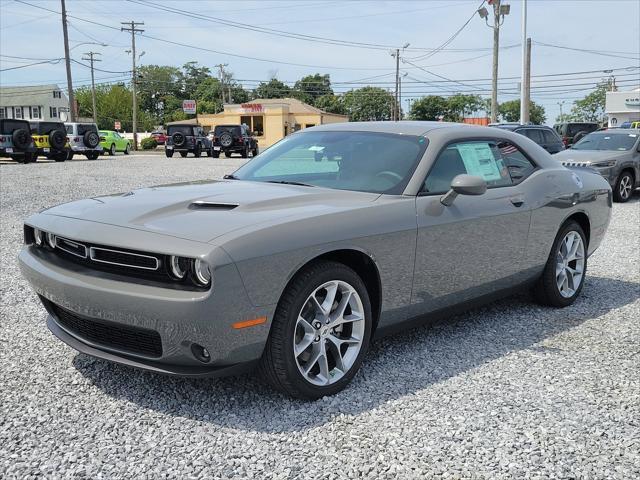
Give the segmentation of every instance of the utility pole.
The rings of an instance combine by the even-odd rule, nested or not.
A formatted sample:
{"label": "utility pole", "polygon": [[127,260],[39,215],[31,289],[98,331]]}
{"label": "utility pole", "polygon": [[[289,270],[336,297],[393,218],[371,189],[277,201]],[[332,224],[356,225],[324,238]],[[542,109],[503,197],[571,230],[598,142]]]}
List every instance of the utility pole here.
{"label": "utility pole", "polygon": [[398,121],[398,112],[399,90],[400,81],[399,70],[399,60],[400,56],[399,53],[399,49],[396,49],[395,53],[396,63],[396,67],[395,90],[395,100],[393,112],[393,120]]}
{"label": "utility pole", "polygon": [[522,24],[521,28],[522,38],[522,65],[520,101],[520,124],[528,124],[528,102],[526,99],[527,96],[526,85],[527,57],[527,0],[522,0]]}
{"label": "utility pole", "polygon": [[137,107],[136,84],[137,80],[136,69],[136,57],[135,34],[144,32],[144,30],[136,27],[139,25],[144,25],[144,22],[137,22],[132,21],[128,22],[121,22],[122,25],[127,25],[127,27],[121,27],[121,31],[131,32],[132,42],[132,120],[133,142],[133,149],[137,150],[138,146],[137,139]]}
{"label": "utility pole", "polygon": [[563,114],[563,106],[565,102],[564,100],[556,103],[558,104],[560,111],[560,121],[564,121]]}
{"label": "utility pole", "polygon": [[530,120],[530,91],[531,85],[530,81],[531,71],[531,40],[529,37],[526,41],[525,60],[525,74],[523,80],[523,90],[524,94],[521,99],[521,124],[528,124]]}
{"label": "utility pole", "polygon": [[92,96],[93,119],[94,123],[97,123],[96,93],[95,92],[94,67],[94,62],[98,62],[102,60],[94,57],[97,55],[102,55],[98,52],[91,51],[84,53],[89,57],[82,57],[82,60],[89,61],[90,63],[91,74]]}
{"label": "utility pole", "polygon": [[[219,69],[219,76],[221,95],[221,99],[223,106],[225,102],[224,81],[224,68],[228,66],[228,64],[224,64],[220,63],[222,64],[213,65]],[[230,94],[230,90],[229,93],[229,102],[231,101]]]}
{"label": "utility pole", "polygon": [[67,17],[65,0],[61,0],[61,10],[62,16],[63,36],[64,42],[65,60],[69,106],[69,119],[72,123],[76,121],[75,98],[74,96],[71,70],[67,24]]}

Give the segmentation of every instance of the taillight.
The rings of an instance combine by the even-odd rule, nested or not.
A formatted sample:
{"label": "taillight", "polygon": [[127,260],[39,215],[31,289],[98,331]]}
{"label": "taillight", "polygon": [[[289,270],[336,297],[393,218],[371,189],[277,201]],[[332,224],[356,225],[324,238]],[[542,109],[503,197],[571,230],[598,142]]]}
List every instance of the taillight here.
{"label": "taillight", "polygon": [[80,138],[78,137],[74,137],[74,142],[79,142],[80,140]]}

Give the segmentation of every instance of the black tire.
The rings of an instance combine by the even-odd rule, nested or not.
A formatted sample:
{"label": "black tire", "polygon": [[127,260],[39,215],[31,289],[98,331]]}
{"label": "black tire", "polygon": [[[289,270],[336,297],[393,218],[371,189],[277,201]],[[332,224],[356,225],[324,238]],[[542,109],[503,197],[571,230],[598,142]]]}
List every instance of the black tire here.
{"label": "black tire", "polygon": [[174,145],[178,146],[182,146],[185,142],[186,141],[186,137],[183,133],[179,132],[177,132],[172,135],[172,137]]}
{"label": "black tire", "polygon": [[621,203],[627,202],[631,197],[633,193],[634,187],[634,177],[632,172],[628,170],[623,170],[616,181],[615,186],[613,190],[613,197],[614,201]]}
{"label": "black tire", "polygon": [[125,147],[124,153],[125,155],[129,155],[130,153],[130,148],[131,148],[129,143],[127,143]]}
{"label": "black tire", "polygon": [[188,153],[189,152],[180,152],[181,157],[183,158],[187,157]]}
{"label": "black tire", "polygon": [[[270,334],[258,368],[261,376],[276,389],[293,397],[311,400],[334,394],[344,389],[357,372],[368,349],[372,328],[372,318],[370,302],[367,290],[361,278],[351,269],[343,264],[331,261],[318,261],[300,271],[287,286],[279,302],[272,322]],[[364,306],[365,328],[361,348],[351,368],[336,382],[327,386],[317,386],[306,380],[299,371],[294,355],[293,347],[296,325],[299,313],[310,294],[323,283],[333,280],[341,280],[347,282],[356,290]]]}
{"label": "black tire", "polygon": [[116,148],[115,144],[112,144],[110,147],[109,152],[108,152],[110,156],[115,156],[116,152]]}
{"label": "black tire", "polygon": [[[553,307],[560,308],[573,304],[583,288],[587,270],[587,249],[588,247],[583,229],[578,223],[573,220],[568,220],[560,229],[555,239],[542,275],[534,287],[533,292],[536,299],[540,304]],[[562,296],[558,288],[556,281],[556,268],[557,256],[561,245],[567,234],[573,231],[580,235],[584,248],[584,266],[579,286],[575,289],[575,293],[569,297]]]}
{"label": "black tire", "polygon": [[92,149],[98,146],[99,142],[100,142],[100,138],[97,132],[93,131],[86,131],[83,136],[83,141],[86,146]]}
{"label": "black tire", "polygon": [[211,157],[213,156],[213,152],[212,147],[206,150],[206,155],[207,157]]}
{"label": "black tire", "polygon": [[59,152],[52,156],[52,158],[56,161],[54,162],[63,162],[67,160],[68,154],[65,152]]}
{"label": "black tire", "polygon": [[87,159],[90,160],[95,160],[99,158],[100,152],[94,151],[95,152],[90,152],[86,154]]}
{"label": "black tire", "polygon": [[259,150],[257,146],[252,150],[252,154],[254,158],[256,156],[259,154]]}
{"label": "black tire", "polygon": [[232,146],[233,142],[233,137],[231,133],[227,131],[224,131],[220,136],[219,141],[221,146],[224,147],[228,147]]}
{"label": "black tire", "polygon": [[248,147],[247,149],[246,147],[241,150],[241,157],[243,158],[247,158],[248,156]]}
{"label": "black tire", "polygon": [[74,152],[72,151],[68,151],[67,154],[66,160],[72,160],[74,156]]}
{"label": "black tire", "polygon": [[31,143],[31,135],[28,130],[22,129],[17,129],[12,132],[12,139],[13,145],[16,149],[21,150],[28,148]]}
{"label": "black tire", "polygon": [[195,158],[199,158],[200,157],[202,152],[202,148],[200,144],[198,144],[195,148],[193,153]]}
{"label": "black tire", "polygon": [[25,152],[24,157],[24,163],[35,163],[37,160],[37,153],[33,152]]}
{"label": "black tire", "polygon": [[165,150],[165,154],[167,158],[169,158],[173,157],[174,151],[172,150]]}
{"label": "black tire", "polygon": [[215,150],[212,154],[213,158],[217,158],[216,159],[220,157],[220,153],[216,151]]}
{"label": "black tire", "polygon": [[226,158],[231,158],[232,156],[232,152],[228,151],[225,151],[224,153]]}
{"label": "black tire", "polygon": [[59,150],[64,149],[67,139],[66,132],[59,130],[52,130],[49,134],[48,139],[49,137],[49,143],[52,149]]}

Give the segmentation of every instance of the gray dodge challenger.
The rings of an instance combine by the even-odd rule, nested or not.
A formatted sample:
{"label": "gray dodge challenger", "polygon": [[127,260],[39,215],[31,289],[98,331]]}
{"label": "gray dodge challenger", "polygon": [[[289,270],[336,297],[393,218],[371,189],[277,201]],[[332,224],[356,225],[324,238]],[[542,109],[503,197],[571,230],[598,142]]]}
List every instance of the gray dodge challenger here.
{"label": "gray dodge challenger", "polygon": [[322,125],[292,134],[222,179],[152,187],[72,202],[47,209],[25,220],[25,245],[19,256],[20,268],[48,311],[47,326],[60,340],[88,355],[165,374],[197,377],[237,373],[257,366],[263,377],[276,388],[297,398],[313,399],[338,392],[348,384],[359,368],[373,338],[531,287],[538,301],[555,308],[572,305],[584,285],[588,257],[599,247],[611,217],[612,191],[607,181],[593,169],[567,169],[527,137],[506,131],[474,126],[432,122],[373,122]]}

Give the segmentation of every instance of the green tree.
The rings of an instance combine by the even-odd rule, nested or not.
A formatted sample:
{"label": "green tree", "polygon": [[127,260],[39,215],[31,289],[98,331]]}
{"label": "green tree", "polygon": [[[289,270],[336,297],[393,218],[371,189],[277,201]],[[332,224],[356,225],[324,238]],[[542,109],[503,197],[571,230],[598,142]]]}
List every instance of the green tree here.
{"label": "green tree", "polygon": [[[518,122],[520,119],[520,99],[504,102],[499,105],[498,111],[503,120],[507,122]],[[546,115],[544,107],[530,100],[529,107],[529,112],[530,122],[534,124],[543,124],[546,120]]]}
{"label": "green tree", "polygon": [[596,86],[595,90],[588,94],[583,99],[574,101],[574,106],[572,107],[571,114],[572,120],[577,121],[582,121],[601,122],[605,120],[605,110],[606,92],[610,90],[610,85],[608,81],[603,81]]}
{"label": "green tree", "polygon": [[332,95],[333,91],[331,87],[330,77],[328,74],[322,75],[317,73],[313,75],[308,75],[295,82],[292,92],[293,96],[308,104],[315,105],[315,102],[321,97],[327,95]]}
{"label": "green tree", "polygon": [[465,116],[470,115],[484,108],[484,101],[479,95],[463,94],[458,93],[452,96],[447,100],[448,108],[448,112],[445,116],[445,120],[459,122],[461,122]]}
{"label": "green tree", "polygon": [[557,116],[555,121],[558,123],[568,122],[572,121],[572,117],[571,114],[565,113],[562,114]]}
{"label": "green tree", "polygon": [[349,117],[350,121],[372,121],[391,120],[393,106],[395,102],[394,96],[382,88],[367,86],[362,88],[347,92],[344,96],[344,102],[345,110]]}
{"label": "green tree", "polygon": [[343,114],[343,116],[346,112],[344,103],[342,98],[333,94],[326,94],[316,99],[315,104],[316,107],[328,113]]}
{"label": "green tree", "polygon": [[211,72],[209,68],[204,66],[199,66],[197,62],[192,61],[184,64],[182,68],[181,78],[182,88],[182,94],[184,99],[194,99],[195,92],[201,83],[211,77]]}
{"label": "green tree", "polygon": [[168,97],[180,97],[181,93],[181,85],[182,75],[180,69],[170,66],[144,65],[137,69],[138,76],[137,85],[137,91],[139,95],[139,108],[159,118],[164,103],[166,102]]}
{"label": "green tree", "polygon": [[433,121],[440,120],[440,118],[448,115],[448,103],[446,99],[440,96],[434,95],[430,95],[419,99],[413,102],[409,114],[409,118],[412,120],[428,120]]}
{"label": "green tree", "polygon": [[291,92],[291,88],[276,78],[272,78],[267,82],[261,82],[258,86],[254,91],[254,98],[262,98],[266,99],[271,98],[285,98],[290,96]]}

